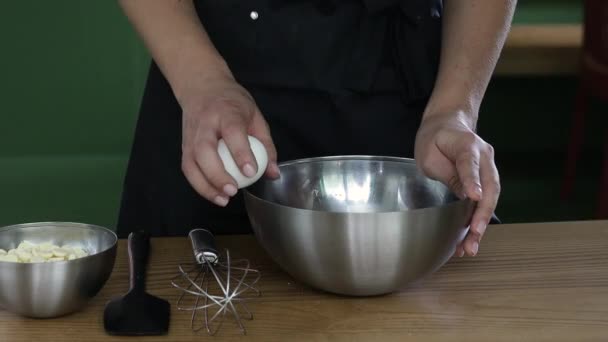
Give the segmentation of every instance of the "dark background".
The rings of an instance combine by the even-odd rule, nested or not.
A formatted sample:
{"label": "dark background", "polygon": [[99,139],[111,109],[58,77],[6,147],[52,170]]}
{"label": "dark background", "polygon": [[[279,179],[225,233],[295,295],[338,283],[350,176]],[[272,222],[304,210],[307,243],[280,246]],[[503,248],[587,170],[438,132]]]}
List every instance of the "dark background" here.
{"label": "dark background", "polygon": [[[0,225],[46,220],[79,221],[114,227],[120,195],[120,190],[148,61],[148,56],[115,1],[89,1],[55,0],[51,1],[8,1],[0,3],[0,41],[3,45],[0,56],[0,107],[3,117],[0,128]],[[576,74],[528,75],[495,75],[483,104],[479,127],[481,135],[495,147],[502,180],[503,192],[497,213],[506,222],[575,220],[593,218],[596,202],[602,132],[608,118],[598,103],[594,105],[575,195],[570,201],[560,201],[559,195],[567,138],[576,86]],[[520,0],[514,25],[579,24],[581,19],[580,2],[571,0]]]}

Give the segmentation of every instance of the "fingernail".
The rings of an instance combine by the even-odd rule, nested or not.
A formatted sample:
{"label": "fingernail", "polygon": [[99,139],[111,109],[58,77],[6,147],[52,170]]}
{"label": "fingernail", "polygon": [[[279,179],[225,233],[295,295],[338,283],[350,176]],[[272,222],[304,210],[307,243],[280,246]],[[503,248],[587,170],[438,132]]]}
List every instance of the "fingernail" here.
{"label": "fingernail", "polygon": [[275,164],[273,163],[271,166],[271,168],[272,172],[278,176],[280,176],[280,171],[279,167]]}
{"label": "fingernail", "polygon": [[237,191],[238,191],[236,187],[234,185],[230,184],[226,184],[223,189],[224,193],[229,196],[231,197],[235,195],[236,195]]}
{"label": "fingernail", "polygon": [[487,227],[487,225],[485,223],[481,222],[479,222],[475,228],[476,233],[481,236],[484,234]]}
{"label": "fingernail", "polygon": [[458,253],[458,255],[461,259],[465,254],[465,253],[464,249],[460,249]]}
{"label": "fingernail", "polygon": [[214,200],[215,204],[219,205],[217,206],[225,207],[228,203],[228,199],[222,196],[216,196]]}
{"label": "fingernail", "polygon": [[474,193],[480,197],[481,199],[482,194],[482,190],[480,186],[479,185],[475,185],[474,189]]}
{"label": "fingernail", "polygon": [[479,247],[479,246],[478,242],[473,242],[471,249],[472,254],[473,256],[477,255]]}
{"label": "fingernail", "polygon": [[250,164],[245,164],[243,168],[243,172],[246,177],[251,177],[255,176],[256,172],[252,165]]}

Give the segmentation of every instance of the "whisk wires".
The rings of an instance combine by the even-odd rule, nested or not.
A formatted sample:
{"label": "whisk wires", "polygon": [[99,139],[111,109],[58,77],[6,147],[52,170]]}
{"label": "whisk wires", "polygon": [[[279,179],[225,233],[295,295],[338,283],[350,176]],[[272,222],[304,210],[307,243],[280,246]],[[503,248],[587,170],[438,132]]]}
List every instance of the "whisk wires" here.
{"label": "whisk wires", "polygon": [[[222,325],[227,315],[231,314],[242,333],[246,335],[246,330],[242,320],[253,320],[253,315],[245,303],[244,292],[250,292],[252,296],[260,296],[260,292],[254,285],[258,282],[261,276],[260,272],[251,268],[250,262],[244,259],[233,262],[227,249],[225,262],[202,260],[201,264],[178,265],[179,272],[170,282],[176,288],[182,290],[177,302],[177,310],[191,311],[191,327],[193,331],[198,332],[204,328],[209,335],[215,335]],[[187,294],[194,296],[194,304],[185,304]],[[197,318],[202,310],[202,319]]]}

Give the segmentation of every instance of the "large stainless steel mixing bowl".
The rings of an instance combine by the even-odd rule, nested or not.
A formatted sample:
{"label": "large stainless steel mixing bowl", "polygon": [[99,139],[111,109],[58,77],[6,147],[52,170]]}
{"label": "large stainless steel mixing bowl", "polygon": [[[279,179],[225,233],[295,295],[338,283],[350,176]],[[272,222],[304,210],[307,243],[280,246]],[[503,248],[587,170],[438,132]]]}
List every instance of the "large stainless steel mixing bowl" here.
{"label": "large stainless steel mixing bowl", "polygon": [[60,316],[77,311],[99,292],[111,274],[115,261],[117,237],[115,233],[105,228],[85,224],[57,222],[46,222],[16,225],[0,228],[0,248],[7,250],[14,248],[25,239],[37,243],[49,241],[56,245],[64,245],[79,246],[85,249],[90,255],[79,259],[44,263],[24,263],[0,262],[0,307],[20,315],[37,318],[48,318]]}
{"label": "large stainless steel mixing bowl", "polygon": [[344,295],[376,295],[390,293],[437,270],[452,256],[458,243],[465,237],[475,204],[469,200],[459,200],[443,184],[422,176],[413,160],[389,157],[353,156],[340,156],[291,161],[280,165],[281,178],[277,180],[262,179],[245,191],[245,204],[255,234],[259,242],[276,263],[295,278],[316,288]]}

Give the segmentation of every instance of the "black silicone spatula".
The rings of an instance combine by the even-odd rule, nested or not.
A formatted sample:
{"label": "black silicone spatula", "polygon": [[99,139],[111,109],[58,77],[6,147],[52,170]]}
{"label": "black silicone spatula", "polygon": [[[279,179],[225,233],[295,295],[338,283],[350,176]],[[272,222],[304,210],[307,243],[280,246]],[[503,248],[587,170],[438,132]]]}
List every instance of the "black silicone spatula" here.
{"label": "black silicone spatula", "polygon": [[124,297],[112,300],[107,304],[104,314],[104,327],[107,333],[113,335],[129,335],[133,336],[150,335],[162,335],[167,333],[170,319],[170,304],[166,301],[145,292],[145,277],[149,251],[149,234],[142,232],[134,232],[129,235],[128,242],[128,248],[130,272],[130,290]]}

